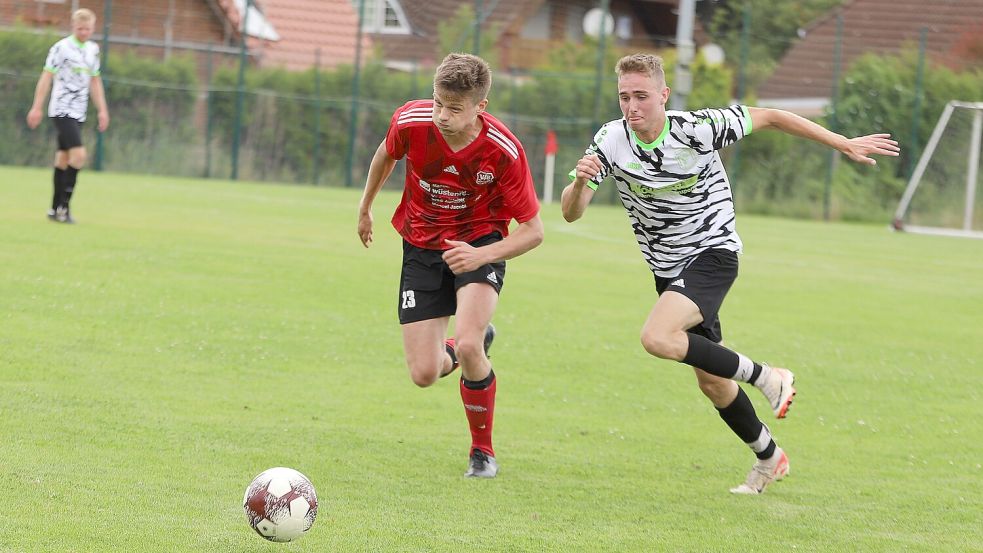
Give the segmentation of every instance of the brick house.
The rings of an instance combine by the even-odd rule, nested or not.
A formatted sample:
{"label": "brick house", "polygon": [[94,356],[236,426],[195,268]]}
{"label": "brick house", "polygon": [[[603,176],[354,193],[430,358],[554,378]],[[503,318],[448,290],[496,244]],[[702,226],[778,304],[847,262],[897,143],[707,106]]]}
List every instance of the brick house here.
{"label": "brick house", "polygon": [[841,76],[855,59],[866,53],[888,54],[899,53],[904,47],[917,47],[922,27],[926,29],[926,53],[930,60],[957,68],[972,48],[983,46],[983,0],[852,0],[817,19],[804,30],[805,36],[791,48],[759,90],[759,105],[787,109],[805,116],[819,116],[829,104],[832,91],[837,37],[837,14],[842,15]]}
{"label": "brick house", "polygon": [[[600,5],[596,0],[485,0],[480,6],[491,11],[485,15],[482,32],[495,27],[500,31],[496,41],[501,56],[500,65],[507,68],[528,69],[543,61],[548,51],[569,41],[580,42],[584,39],[583,19],[589,10]],[[451,18],[463,4],[475,8],[475,2],[451,0],[365,0],[365,30],[379,47],[388,65],[408,69],[420,64],[433,64],[438,49],[437,22]],[[615,22],[609,44],[628,49],[649,51],[670,46],[675,38],[678,0],[611,0],[609,8]],[[697,29],[697,42],[703,42],[702,30]],[[463,50],[471,49],[469,42],[461,45]],[[359,0],[350,0],[356,7]],[[468,30],[462,28],[462,37]]]}

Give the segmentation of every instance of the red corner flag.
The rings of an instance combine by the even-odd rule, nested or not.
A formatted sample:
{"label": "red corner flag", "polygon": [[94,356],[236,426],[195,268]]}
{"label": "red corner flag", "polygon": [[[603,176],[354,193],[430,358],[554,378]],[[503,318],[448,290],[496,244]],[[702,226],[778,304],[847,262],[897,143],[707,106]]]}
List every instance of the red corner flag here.
{"label": "red corner flag", "polygon": [[555,155],[558,151],[558,145],[556,135],[553,130],[548,130],[546,135],[545,152],[546,155]]}

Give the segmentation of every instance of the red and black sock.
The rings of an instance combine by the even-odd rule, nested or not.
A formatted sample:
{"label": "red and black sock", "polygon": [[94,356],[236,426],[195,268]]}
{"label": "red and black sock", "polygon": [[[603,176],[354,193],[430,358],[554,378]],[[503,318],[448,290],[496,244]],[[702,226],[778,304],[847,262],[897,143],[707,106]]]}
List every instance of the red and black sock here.
{"label": "red and black sock", "polygon": [[488,376],[480,381],[471,381],[461,378],[460,391],[472,437],[472,444],[471,449],[479,449],[488,455],[494,457],[494,452],[492,444],[492,435],[496,387],[496,381],[494,372],[490,370]]}

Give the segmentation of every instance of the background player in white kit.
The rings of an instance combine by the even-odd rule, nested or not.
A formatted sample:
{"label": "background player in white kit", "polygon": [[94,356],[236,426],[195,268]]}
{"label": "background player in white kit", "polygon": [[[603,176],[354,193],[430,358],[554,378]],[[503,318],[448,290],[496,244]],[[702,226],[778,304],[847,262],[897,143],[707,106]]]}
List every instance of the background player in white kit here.
{"label": "background player in white kit", "polygon": [[48,114],[57,130],[57,148],[54,163],[54,190],[51,207],[48,213],[49,220],[73,224],[70,208],[70,203],[77,180],[78,172],[84,167],[87,156],[81,137],[81,125],[85,122],[90,90],[97,110],[98,128],[101,132],[108,128],[110,118],[100,75],[99,48],[95,42],[89,40],[95,27],[96,17],[92,11],[82,8],[72,14],[72,34],[54,44],[49,51],[43,70],[37,84],[32,105],[26,119],[29,127],[33,129],[39,125],[42,117],[42,105],[50,89],[51,97],[49,104]]}
{"label": "background player in white kit", "polygon": [[758,418],[750,401],[736,381],[752,383],[767,397],[777,417],[784,418],[795,394],[793,374],[786,369],[770,367],[723,347],[718,311],[736,276],[741,242],[736,232],[733,197],[717,151],[756,130],[775,129],[836,148],[854,161],[875,165],[869,154],[898,155],[898,144],[883,133],[849,139],[786,111],[739,106],[693,111],[665,111],[669,94],[660,57],[639,53],[620,59],[617,66],[620,105],[624,118],[604,124],[571,175],[575,180],[563,190],[561,204],[564,217],[569,223],[581,218],[598,185],[608,176],[613,176],[643,255],[654,274],[659,297],[643,327],[640,341],[646,350],[656,357],[678,361],[693,366],[702,392],[710,399],[727,425],[752,449],[757,459],[745,482],[730,490],[734,493],[759,494],[768,484],[788,474],[788,457],[772,438],[769,429]]}

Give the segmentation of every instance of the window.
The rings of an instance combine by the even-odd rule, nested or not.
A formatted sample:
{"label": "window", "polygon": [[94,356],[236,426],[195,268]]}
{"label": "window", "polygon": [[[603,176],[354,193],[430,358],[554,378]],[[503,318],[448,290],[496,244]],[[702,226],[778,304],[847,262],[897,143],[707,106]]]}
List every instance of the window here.
{"label": "window", "polygon": [[410,28],[409,23],[402,8],[397,0],[351,0],[353,6],[357,13],[359,9],[359,2],[364,1],[364,11],[363,30],[372,33],[401,34],[410,34]]}

